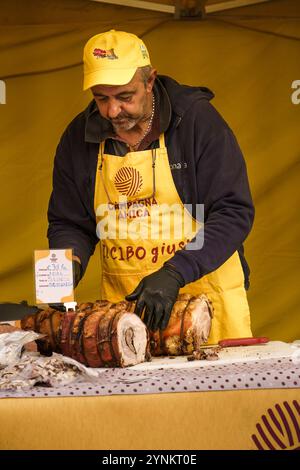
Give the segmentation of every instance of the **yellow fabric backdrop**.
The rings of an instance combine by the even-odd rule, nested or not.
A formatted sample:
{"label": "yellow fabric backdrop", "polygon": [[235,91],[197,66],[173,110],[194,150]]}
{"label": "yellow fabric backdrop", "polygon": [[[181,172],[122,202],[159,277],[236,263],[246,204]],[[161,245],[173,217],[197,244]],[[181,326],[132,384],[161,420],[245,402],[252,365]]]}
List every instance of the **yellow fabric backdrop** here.
{"label": "yellow fabric backdrop", "polygon": [[[153,64],[162,73],[170,75],[181,82],[193,85],[206,85],[216,93],[213,103],[225,118],[236,134],[247,161],[249,176],[256,207],[256,218],[253,230],[246,244],[246,254],[252,271],[249,298],[252,314],[254,334],[289,341],[300,337],[299,304],[300,221],[299,214],[300,197],[299,184],[299,128],[300,106],[291,103],[292,82],[300,78],[299,62],[300,52],[300,3],[296,0],[277,1],[216,14],[203,21],[175,21],[167,14],[106,5],[86,0],[28,0],[2,0],[0,16],[0,78],[6,83],[6,104],[0,104],[1,193],[0,198],[0,301],[33,301],[32,253],[34,249],[47,248],[46,232],[47,228],[46,212],[50,193],[54,153],[61,134],[70,120],[85,107],[91,98],[89,92],[83,94],[81,62],[83,45],[90,36],[111,28],[126,30],[142,36],[149,48]],[[100,270],[97,255],[92,258],[85,277],[77,290],[77,301],[92,300],[98,298],[97,287]]]}

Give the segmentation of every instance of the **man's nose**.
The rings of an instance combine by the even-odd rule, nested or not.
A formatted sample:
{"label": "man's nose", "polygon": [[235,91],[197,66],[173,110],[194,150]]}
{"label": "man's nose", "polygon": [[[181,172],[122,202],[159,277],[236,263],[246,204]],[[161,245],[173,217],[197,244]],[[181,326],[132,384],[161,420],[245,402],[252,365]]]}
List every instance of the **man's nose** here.
{"label": "man's nose", "polygon": [[119,114],[121,110],[120,108],[120,104],[117,101],[113,100],[109,102],[107,108],[107,115],[109,119],[113,119],[117,117]]}

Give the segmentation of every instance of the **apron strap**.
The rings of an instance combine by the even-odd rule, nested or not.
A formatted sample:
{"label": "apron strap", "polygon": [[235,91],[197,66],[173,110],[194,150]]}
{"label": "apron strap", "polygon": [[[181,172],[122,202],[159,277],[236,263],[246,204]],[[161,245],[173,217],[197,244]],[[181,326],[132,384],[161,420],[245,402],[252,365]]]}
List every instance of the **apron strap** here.
{"label": "apron strap", "polygon": [[102,161],[103,155],[104,153],[105,141],[106,140],[100,142],[99,150],[99,154],[101,155],[101,163]]}
{"label": "apron strap", "polygon": [[164,133],[161,133],[159,139],[159,147],[161,148],[165,148],[165,142]]}
{"label": "apron strap", "polygon": [[[102,184],[104,189],[109,203],[112,204],[113,204],[110,198],[105,184],[102,172],[103,160],[104,148],[105,144],[105,140],[103,141],[101,141],[99,147],[99,153],[98,166],[97,170],[99,171]],[[100,163],[99,161],[100,159]]]}

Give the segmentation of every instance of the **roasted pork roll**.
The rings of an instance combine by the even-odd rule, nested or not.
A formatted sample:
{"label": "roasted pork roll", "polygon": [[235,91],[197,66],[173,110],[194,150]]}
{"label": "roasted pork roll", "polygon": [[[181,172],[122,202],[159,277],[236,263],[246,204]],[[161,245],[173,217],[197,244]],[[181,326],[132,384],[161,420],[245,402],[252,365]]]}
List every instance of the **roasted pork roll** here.
{"label": "roasted pork roll", "polygon": [[[78,311],[57,312],[50,309],[25,317],[21,322],[21,327],[26,330],[31,329],[46,334],[45,338],[39,341],[38,346],[41,354],[48,354],[54,351],[74,359],[90,367],[124,367],[137,364],[149,359],[149,340],[147,328],[138,316],[125,310],[128,302],[121,302],[117,304],[113,304],[107,301],[98,301],[94,303],[80,304]],[[56,323],[59,315],[60,322]],[[54,329],[54,321],[56,326]]]}
{"label": "roasted pork roll", "polygon": [[134,312],[135,303],[124,301],[114,303],[104,300],[80,304],[77,310],[64,313],[56,311],[51,308],[23,318],[21,322],[21,327],[26,330],[32,330],[44,334],[45,338],[38,340],[39,352],[47,355],[54,351],[74,359],[90,367],[124,367],[150,360],[151,356],[170,355],[188,355],[199,349],[200,345],[206,342],[210,332],[213,311],[210,300],[204,295],[194,296],[187,294],[180,294],[172,310],[169,323],[165,331],[149,332],[141,319]]}

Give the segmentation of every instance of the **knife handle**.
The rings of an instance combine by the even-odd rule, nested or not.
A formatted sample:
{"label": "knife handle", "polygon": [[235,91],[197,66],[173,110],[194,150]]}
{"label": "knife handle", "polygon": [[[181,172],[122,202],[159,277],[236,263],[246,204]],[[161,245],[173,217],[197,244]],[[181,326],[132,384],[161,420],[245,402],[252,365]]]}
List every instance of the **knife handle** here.
{"label": "knife handle", "polygon": [[249,337],[247,338],[233,338],[221,340],[217,343],[222,347],[241,346],[246,346],[258,344],[263,344],[269,342],[269,338],[265,337]]}

